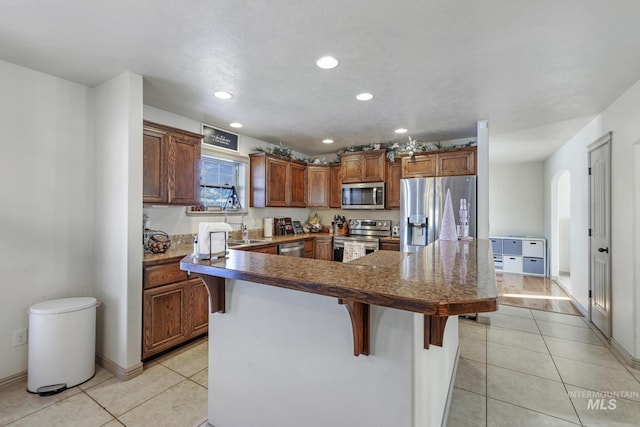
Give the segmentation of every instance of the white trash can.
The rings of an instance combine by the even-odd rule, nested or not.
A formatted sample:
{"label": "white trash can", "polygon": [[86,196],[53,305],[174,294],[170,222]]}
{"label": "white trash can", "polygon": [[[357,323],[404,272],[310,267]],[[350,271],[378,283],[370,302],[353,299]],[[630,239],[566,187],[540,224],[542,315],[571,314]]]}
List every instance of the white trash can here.
{"label": "white trash can", "polygon": [[97,299],[90,297],[77,297],[46,301],[32,305],[29,312],[28,357],[28,391],[42,395],[53,394],[87,381],[95,374],[95,340]]}

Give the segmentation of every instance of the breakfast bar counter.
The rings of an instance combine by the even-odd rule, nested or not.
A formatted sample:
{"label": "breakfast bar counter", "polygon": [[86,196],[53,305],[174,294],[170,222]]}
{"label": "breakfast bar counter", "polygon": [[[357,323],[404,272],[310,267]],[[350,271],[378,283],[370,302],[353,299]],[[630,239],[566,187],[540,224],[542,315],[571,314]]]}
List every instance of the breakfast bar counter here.
{"label": "breakfast bar counter", "polygon": [[[445,416],[458,354],[457,315],[497,310],[497,292],[490,241],[480,240],[468,242],[438,241],[413,253],[378,251],[348,263],[288,257],[231,249],[225,259],[201,260],[186,256],[180,263],[182,269],[202,276],[210,293],[209,372],[209,423],[220,427],[240,425],[378,425],[423,426],[439,425]],[[355,356],[348,356],[351,345]]]}

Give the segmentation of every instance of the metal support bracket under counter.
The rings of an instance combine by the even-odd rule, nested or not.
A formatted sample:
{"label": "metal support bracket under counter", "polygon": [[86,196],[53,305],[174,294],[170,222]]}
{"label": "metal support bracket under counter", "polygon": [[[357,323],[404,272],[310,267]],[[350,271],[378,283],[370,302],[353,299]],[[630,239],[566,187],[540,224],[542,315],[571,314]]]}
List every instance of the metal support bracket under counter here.
{"label": "metal support bracket under counter", "polygon": [[497,311],[497,289],[489,240],[468,241],[451,242],[437,241],[415,253],[406,253],[390,251],[378,251],[345,264],[315,259],[283,257],[260,253],[230,250],[228,258],[216,260],[197,260],[187,255],[180,263],[181,269],[200,275],[206,284],[210,299],[210,312],[215,313],[225,313],[226,279],[237,279],[275,287],[338,298],[340,302],[346,306],[351,318],[355,355],[366,355],[376,350],[369,348],[370,338],[369,304],[424,314],[424,348],[428,349],[430,345],[442,345],[447,316]]}

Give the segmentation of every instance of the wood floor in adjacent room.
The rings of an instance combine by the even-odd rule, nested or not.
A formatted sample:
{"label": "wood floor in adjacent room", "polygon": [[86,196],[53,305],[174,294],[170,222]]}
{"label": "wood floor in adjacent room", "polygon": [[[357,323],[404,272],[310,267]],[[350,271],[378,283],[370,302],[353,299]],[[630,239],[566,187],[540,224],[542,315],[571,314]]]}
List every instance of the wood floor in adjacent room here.
{"label": "wood floor in adjacent room", "polygon": [[539,310],[575,315],[580,315],[580,313],[573,305],[570,298],[562,288],[553,280],[544,277],[530,276],[508,273],[498,272],[496,275],[499,299],[500,304]]}

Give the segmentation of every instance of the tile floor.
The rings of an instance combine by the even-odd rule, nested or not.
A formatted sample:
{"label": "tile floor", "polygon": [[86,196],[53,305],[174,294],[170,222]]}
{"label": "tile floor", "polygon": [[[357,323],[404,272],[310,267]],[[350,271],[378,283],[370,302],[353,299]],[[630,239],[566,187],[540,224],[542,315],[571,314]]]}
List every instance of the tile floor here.
{"label": "tile floor", "polygon": [[[579,316],[501,305],[497,312],[481,315],[479,321],[490,321],[489,325],[460,318],[460,357],[448,422],[448,427],[489,426],[636,426],[640,426],[640,372],[621,363],[607,347],[604,340]],[[621,392],[617,397],[609,395],[601,402],[595,392]]]}
{"label": "tile floor", "polygon": [[207,414],[208,362],[208,342],[203,339],[145,364],[144,372],[136,378],[122,383],[101,367],[97,367],[95,376],[89,381],[57,395],[42,397],[26,392],[26,382],[0,390],[0,426],[104,426],[108,427],[125,426],[206,426]]}
{"label": "tile floor", "polygon": [[[501,305],[498,312],[482,315],[480,321],[490,319],[491,325],[460,319],[460,357],[448,422],[448,427],[483,426],[640,426],[640,370],[631,369],[619,362],[596,333],[578,316]],[[102,368],[98,368],[95,377],[86,383],[55,396],[41,397],[27,393],[25,382],[0,391],[0,426],[206,426],[207,412],[207,343],[206,338],[146,364],[143,374],[127,382],[120,382]],[[615,399],[615,409],[593,409],[588,393],[596,391],[623,392],[626,396]],[[608,397],[603,408],[609,405]]]}

